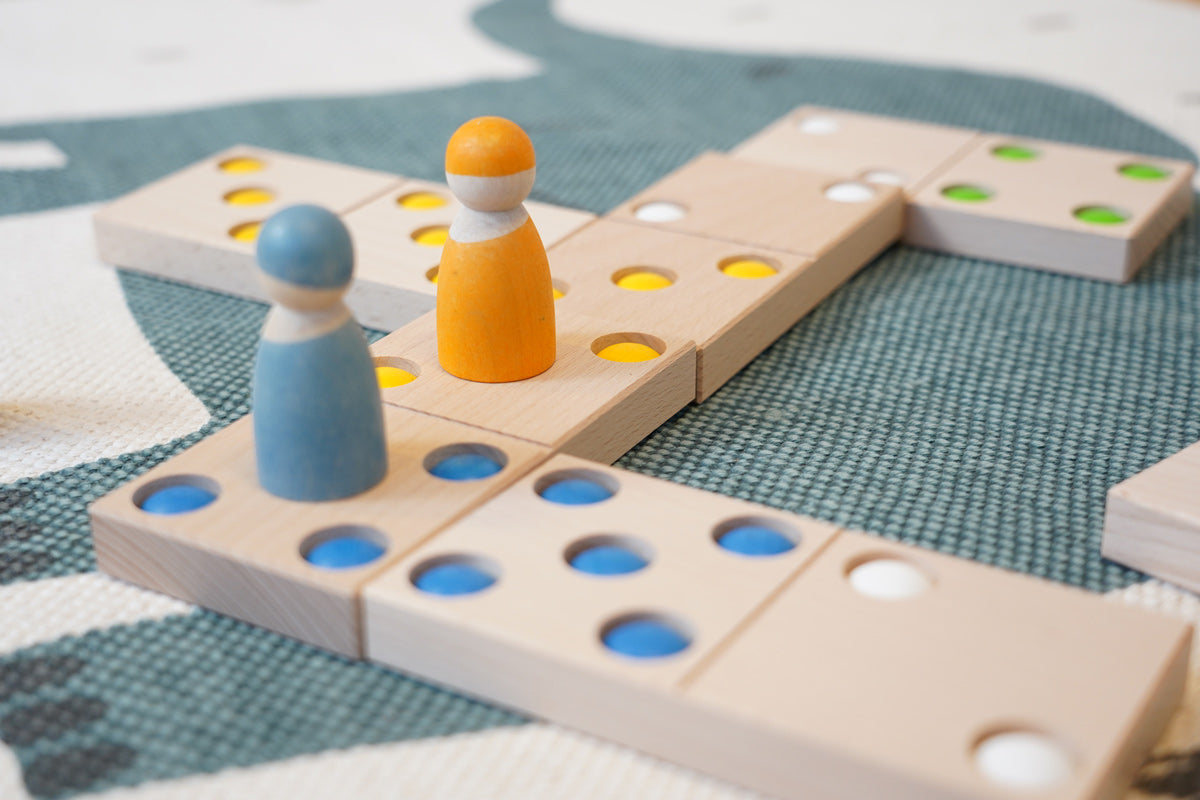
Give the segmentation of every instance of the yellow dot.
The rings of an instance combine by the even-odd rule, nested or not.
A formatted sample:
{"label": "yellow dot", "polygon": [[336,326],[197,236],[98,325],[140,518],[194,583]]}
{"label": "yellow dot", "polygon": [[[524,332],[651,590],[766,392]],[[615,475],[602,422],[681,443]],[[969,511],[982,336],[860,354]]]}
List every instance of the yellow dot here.
{"label": "yellow dot", "polygon": [[377,379],[381,389],[387,389],[405,385],[415,380],[417,377],[410,372],[400,368],[388,366],[376,367]]}
{"label": "yellow dot", "polygon": [[647,345],[635,342],[619,342],[603,348],[596,354],[601,358],[611,361],[631,363],[651,360],[661,355],[658,351]]}
{"label": "yellow dot", "polygon": [[218,166],[224,172],[236,174],[242,174],[256,172],[265,168],[264,162],[252,157],[241,156],[231,158],[221,162]]}
{"label": "yellow dot", "polygon": [[556,287],[554,287],[552,291],[553,295],[553,299],[556,300],[561,299],[565,294],[563,291]]}
{"label": "yellow dot", "polygon": [[396,202],[403,208],[410,210],[425,210],[438,208],[446,205],[448,201],[442,196],[432,192],[422,191],[405,194],[398,198]]}
{"label": "yellow dot", "polygon": [[268,203],[274,201],[274,195],[267,190],[255,187],[248,187],[233,190],[224,195],[224,200],[228,203],[234,205],[255,205]]}
{"label": "yellow dot", "polygon": [[229,230],[229,235],[237,241],[246,242],[254,242],[258,235],[262,223],[258,221],[252,221],[236,225]]}
{"label": "yellow dot", "polygon": [[656,272],[647,270],[638,270],[619,275],[615,282],[617,286],[623,289],[634,291],[651,291],[658,290],[672,286],[671,278]]}
{"label": "yellow dot", "polygon": [[439,225],[418,229],[411,234],[411,238],[419,244],[432,247],[440,247],[444,245],[448,237],[448,228],[443,225]]}
{"label": "yellow dot", "polygon": [[728,276],[741,279],[757,279],[769,277],[776,274],[777,270],[764,262],[750,259],[738,259],[721,265],[720,270]]}

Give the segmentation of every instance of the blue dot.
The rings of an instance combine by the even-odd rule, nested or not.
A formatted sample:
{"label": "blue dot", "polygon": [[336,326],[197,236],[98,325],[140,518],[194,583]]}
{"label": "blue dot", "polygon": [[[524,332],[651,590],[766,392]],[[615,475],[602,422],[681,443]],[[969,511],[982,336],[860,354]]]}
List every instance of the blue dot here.
{"label": "blue dot", "polygon": [[432,475],[442,479],[456,481],[468,481],[484,479],[498,473],[503,469],[503,465],[485,455],[474,453],[463,453],[446,457],[440,461],[429,470]]}
{"label": "blue dot", "polygon": [[211,504],[216,498],[216,494],[208,490],[199,487],[187,485],[174,485],[154,492],[144,499],[140,507],[145,512],[161,515],[173,515],[191,512]]}
{"label": "blue dot", "polygon": [[742,525],[720,535],[717,541],[722,548],[742,555],[753,556],[774,556],[791,550],[796,546],[793,541],[778,531],[759,525]]}
{"label": "blue dot", "polygon": [[594,481],[583,479],[572,478],[562,480],[548,486],[541,492],[541,496],[548,501],[565,505],[584,505],[598,503],[606,500],[613,496],[613,492],[606,487]]}
{"label": "blue dot", "polygon": [[471,594],[484,590],[496,583],[495,577],[477,566],[461,562],[450,562],[431,567],[420,572],[413,581],[416,587],[424,592],[437,595],[448,596]]}
{"label": "blue dot", "polygon": [[383,555],[385,548],[365,538],[351,535],[345,535],[328,540],[314,547],[305,554],[305,559],[315,566],[328,569],[348,569],[371,563]]}
{"label": "blue dot", "polygon": [[666,623],[652,618],[635,618],[618,623],[607,630],[603,635],[603,642],[609,649],[620,654],[637,658],[651,658],[667,656],[680,652],[689,646],[690,638]]}
{"label": "blue dot", "polygon": [[635,572],[644,568],[649,563],[646,559],[630,549],[618,545],[604,544],[587,548],[575,554],[569,562],[572,567],[582,572],[595,575],[620,575]]}

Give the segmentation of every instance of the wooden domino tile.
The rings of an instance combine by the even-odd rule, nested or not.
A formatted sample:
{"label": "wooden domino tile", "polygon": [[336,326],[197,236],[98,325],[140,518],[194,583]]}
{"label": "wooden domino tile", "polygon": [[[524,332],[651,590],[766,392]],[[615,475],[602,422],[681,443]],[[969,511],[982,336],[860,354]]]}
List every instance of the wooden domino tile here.
{"label": "wooden domino tile", "polygon": [[[367,658],[499,703],[622,740],[637,736],[639,694],[678,686],[722,649],[732,634],[829,541],[836,528],[830,524],[784,514],[757,505],[564,456],[556,456],[490,502],[428,542],[363,588]],[[684,650],[671,658],[640,658],[606,649],[601,634],[626,619],[660,618],[689,641]],[[784,537],[786,550],[773,555],[747,556],[721,548],[715,538],[726,530],[751,526],[770,528]],[[487,590],[456,596],[440,594],[419,577],[443,564],[477,569],[495,581]],[[612,495],[596,503],[572,505],[547,498],[573,481]],[[628,558],[600,571],[586,560],[601,547]]]}
{"label": "wooden domino tile", "polygon": [[970,151],[913,197],[905,239],[910,244],[946,252],[1116,282],[1129,281],[1146,259],[1192,208],[1192,166],[1185,162],[997,135],[980,137]]}
{"label": "wooden domino tile", "polygon": [[1196,592],[1200,591],[1200,491],[1200,443],[1196,443],[1108,490],[1102,547],[1102,554],[1108,558]]}
{"label": "wooden domino tile", "polygon": [[[433,309],[436,292],[436,273],[448,229],[460,206],[445,184],[417,180],[407,180],[344,216],[344,220],[355,242],[358,280],[364,293],[374,293],[379,286],[391,286],[426,298],[425,310]],[[546,246],[553,244],[594,219],[595,215],[582,211],[531,201],[524,203]]]}
{"label": "wooden domino tile", "polygon": [[[577,727],[784,798],[994,799],[1015,795],[1079,799],[1116,797],[1163,727],[1182,692],[1191,633],[1188,625],[1065,587],[857,534],[830,525],[558,455],[400,561],[362,590],[367,657],[500,704]],[[1048,749],[1049,769],[1013,775],[994,762],[1015,737],[1030,737]],[[744,555],[719,546],[723,534],[751,527],[775,533],[798,546]],[[600,488],[590,504],[564,505],[551,499],[555,490],[573,481]],[[586,555],[601,547],[625,552],[617,570],[588,570]],[[623,624],[665,628],[665,640],[622,639]],[[470,583],[446,583],[437,573],[459,570],[474,574]],[[1036,793],[1008,782],[1042,780]]]}
{"label": "wooden domino tile", "polygon": [[754,161],[843,176],[869,182],[901,186],[909,197],[921,189],[930,179],[960,156],[979,134],[973,130],[805,105],[793,111],[743,142],[731,151],[734,156]]}
{"label": "wooden domino tile", "polygon": [[[389,473],[382,483],[361,495],[333,502],[307,503],[282,500],[263,491],[257,483],[251,419],[246,417],[93,504],[90,510],[98,567],[106,573],[345,655],[361,658],[358,588],[444,525],[455,520],[549,455],[541,446],[394,407],[384,407],[389,446]],[[322,569],[303,558],[312,548],[344,534],[384,547],[384,554],[367,565],[350,569]],[[214,502],[189,513],[162,516],[141,510],[146,497],[159,488],[179,485],[196,486],[216,494]],[[429,471],[443,456],[479,452],[504,467],[497,474],[477,480],[443,480]]]}
{"label": "wooden domino tile", "polygon": [[852,273],[896,240],[903,229],[905,207],[903,194],[897,188],[736,159],[717,153],[705,153],[615,209],[608,218],[757,247],[763,247],[835,262],[837,270]]}
{"label": "wooden domino tile", "polygon": [[600,219],[549,250],[551,271],[565,293],[556,306],[560,315],[579,312],[634,329],[654,329],[664,336],[697,341],[697,402],[705,400],[849,276],[830,261],[813,262],[803,256]]}
{"label": "wooden domino tile", "polygon": [[[317,203],[340,215],[378,196],[402,180],[397,176],[241,145],[218,154],[126,195],[99,209],[93,218],[99,256],[106,263],[265,302],[254,260],[254,244],[258,224],[285,206],[302,203]],[[347,298],[363,325],[391,328],[427,308],[405,309],[407,296],[394,294],[375,303],[370,296],[379,286],[360,281]]]}
{"label": "wooden domino tile", "polygon": [[[695,390],[696,349],[693,341],[667,338],[654,330],[627,331],[607,321],[576,314],[557,315],[557,360],[549,370],[533,378],[512,383],[480,383],[459,379],[442,370],[437,358],[435,314],[426,315],[372,345],[377,366],[394,366],[416,376],[414,381],[382,391],[385,402],[538,443],[555,450],[610,464],[694,399]],[[629,363],[606,360],[596,354],[614,343],[645,344],[660,354],[647,361]]]}

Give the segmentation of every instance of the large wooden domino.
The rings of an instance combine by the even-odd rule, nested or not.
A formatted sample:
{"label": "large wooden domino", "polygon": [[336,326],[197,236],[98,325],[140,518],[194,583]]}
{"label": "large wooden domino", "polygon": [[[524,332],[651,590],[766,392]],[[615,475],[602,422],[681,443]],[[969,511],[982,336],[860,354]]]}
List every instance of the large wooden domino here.
{"label": "large wooden domino", "polygon": [[902,186],[909,197],[921,189],[927,182],[961,155],[979,134],[972,130],[812,106],[804,106],[796,109],[731,150],[736,157],[826,174],[835,174],[864,181]]}
{"label": "large wooden domino", "polygon": [[664,337],[697,341],[696,401],[702,402],[849,276],[835,261],[816,261],[795,254],[601,219],[549,249],[551,270],[565,294],[556,304],[560,316],[580,312],[630,329],[654,330]]}
{"label": "large wooden domino", "polygon": [[1116,282],[1129,281],[1148,257],[1191,209],[1193,166],[1185,162],[1007,136],[981,136],[966,153],[913,197],[905,242],[936,250]]}
{"label": "large wooden domino", "polygon": [[1108,558],[1194,591],[1200,591],[1200,453],[1200,443],[1195,443],[1108,490],[1101,554]]}
{"label": "large wooden domino", "polygon": [[[358,496],[331,502],[312,503],[283,500],[261,489],[256,476],[251,417],[240,420],[91,505],[90,512],[98,567],[106,573],[348,656],[361,656],[357,590],[371,577],[447,523],[460,516],[546,457],[545,447],[398,408],[384,406],[388,438],[389,472],[381,484]],[[356,569],[327,570],[313,565],[304,558],[314,547],[341,536],[358,537],[385,550],[381,557]],[[161,515],[142,510],[147,498],[164,487],[193,486],[216,496],[210,504],[189,513]],[[471,481],[445,480],[430,472],[441,459],[464,453],[481,453],[503,468],[495,475]]]}
{"label": "large wooden domino", "polygon": [[[1109,798],[1117,795],[1165,724],[1184,687],[1190,626],[1073,589],[837,529],[827,524],[558,455],[402,559],[363,588],[367,657],[480,697],[576,727],[786,798],[893,798],[931,800],[1011,797],[1034,789],[1038,798]],[[622,568],[598,573],[583,566],[587,553],[602,547],[627,553]],[[1040,747],[1043,769],[1006,771],[1005,750]],[[476,573],[473,583],[446,591],[433,577],[446,568]],[[745,551],[729,540],[749,531],[776,544]],[[555,492],[573,482],[594,487],[591,496]]]}
{"label": "large wooden domino", "polygon": [[737,159],[717,153],[705,153],[610,212],[608,218],[757,247],[775,249],[830,262],[839,273],[851,274],[900,237],[904,222],[904,195],[896,188]]}
{"label": "large wooden domino", "polygon": [[[535,442],[555,450],[606,463],[612,462],[694,399],[695,390],[696,349],[692,340],[667,338],[653,329],[629,331],[607,321],[576,314],[563,314],[558,319],[557,360],[549,370],[533,378],[509,383],[478,383],[457,378],[443,370],[437,359],[434,315],[426,315],[372,345],[377,365],[399,367],[416,377],[410,383],[382,390],[384,402]],[[608,360],[597,355],[611,345],[625,342],[647,345],[660,355],[647,361],[629,363]]]}
{"label": "large wooden domino", "polygon": [[[373,284],[392,284],[428,298],[428,309],[432,309],[436,290],[437,269],[448,228],[460,206],[446,185],[421,180],[408,180],[344,216],[354,240],[358,262],[358,280]],[[595,218],[591,213],[528,200],[525,205],[546,246],[557,242]]]}

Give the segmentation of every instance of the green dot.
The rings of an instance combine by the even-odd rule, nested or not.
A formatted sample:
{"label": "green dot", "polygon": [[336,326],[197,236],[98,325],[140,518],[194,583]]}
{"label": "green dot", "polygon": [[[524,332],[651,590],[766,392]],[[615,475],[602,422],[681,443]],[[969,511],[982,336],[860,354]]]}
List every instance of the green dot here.
{"label": "green dot", "polygon": [[971,185],[953,185],[942,189],[942,195],[950,199],[962,202],[981,202],[989,199],[993,196],[991,191],[983,187]]}
{"label": "green dot", "polygon": [[1152,165],[1140,163],[1132,163],[1121,166],[1118,170],[1120,174],[1131,179],[1148,181],[1155,180],[1163,180],[1169,176],[1170,172],[1166,170]]}
{"label": "green dot", "polygon": [[1011,161],[1031,161],[1036,159],[1039,155],[1038,151],[1031,148],[1015,145],[1003,145],[993,148],[992,153],[998,158]]}
{"label": "green dot", "polygon": [[1074,215],[1077,219],[1091,224],[1104,225],[1114,225],[1122,223],[1129,219],[1129,214],[1118,209],[1102,206],[1085,206],[1075,210]]}

